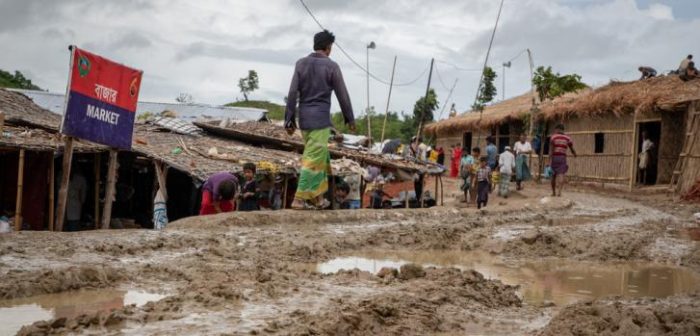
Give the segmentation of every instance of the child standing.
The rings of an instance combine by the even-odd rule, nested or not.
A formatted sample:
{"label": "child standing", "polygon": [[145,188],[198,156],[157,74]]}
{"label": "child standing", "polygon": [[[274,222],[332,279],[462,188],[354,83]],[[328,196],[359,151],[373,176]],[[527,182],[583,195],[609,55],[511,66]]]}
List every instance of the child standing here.
{"label": "child standing", "polygon": [[257,194],[257,185],[255,179],[256,166],[252,163],[244,163],[243,168],[245,181],[241,191],[241,201],[239,209],[241,211],[254,211],[259,210]]}
{"label": "child standing", "polygon": [[460,164],[460,177],[462,178],[462,182],[461,189],[464,194],[464,198],[463,203],[469,203],[470,199],[470,192],[472,181],[472,171],[475,160],[473,156],[469,153],[468,149],[463,151],[462,158]]}
{"label": "child standing", "polygon": [[476,173],[477,189],[477,208],[480,209],[487,206],[488,201],[488,197],[491,187],[490,174],[491,176],[491,169],[488,165],[488,160],[485,156],[480,159],[480,166]]}

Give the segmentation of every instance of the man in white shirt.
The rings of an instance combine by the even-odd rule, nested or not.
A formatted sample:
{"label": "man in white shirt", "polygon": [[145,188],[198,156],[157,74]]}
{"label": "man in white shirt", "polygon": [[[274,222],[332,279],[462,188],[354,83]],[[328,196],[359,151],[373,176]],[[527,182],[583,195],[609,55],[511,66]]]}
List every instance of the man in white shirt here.
{"label": "man in white shirt", "polygon": [[515,157],[510,146],[506,146],[504,152],[499,155],[498,164],[500,168],[499,170],[500,174],[499,190],[498,195],[507,198],[509,193],[509,186],[512,175],[515,168]]}
{"label": "man in white shirt", "polygon": [[652,156],[652,151],[654,147],[654,144],[649,137],[647,132],[643,130],[642,135],[643,141],[641,151],[639,155],[639,164],[640,174],[639,172],[640,183],[645,184],[647,183],[647,171],[651,164]]}
{"label": "man in white shirt", "polygon": [[515,143],[514,148],[516,157],[515,164],[515,168],[516,182],[517,190],[522,190],[522,182],[530,180],[531,176],[528,165],[528,159],[530,155],[533,151],[531,145],[529,141],[527,141],[527,137],[525,134],[521,134],[519,140]]}

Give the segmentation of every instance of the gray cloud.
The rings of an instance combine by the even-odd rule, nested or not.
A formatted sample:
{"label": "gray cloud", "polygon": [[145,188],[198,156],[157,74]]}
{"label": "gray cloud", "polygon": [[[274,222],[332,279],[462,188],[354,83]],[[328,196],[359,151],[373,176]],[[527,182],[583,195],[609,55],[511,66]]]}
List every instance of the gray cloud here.
{"label": "gray cloud", "polygon": [[[319,30],[297,0],[275,1],[236,1],[136,0],[110,1],[70,0],[54,1],[26,0],[0,0],[0,45],[11,46],[0,53],[0,69],[23,71],[40,86],[59,92],[65,90],[68,58],[67,44],[76,44],[144,71],[143,99],[172,101],[179,92],[190,92],[201,102],[226,103],[239,95],[235,82],[250,69],[258,70],[262,88],[253,94],[257,98],[281,102],[288,88],[294,62],[311,51],[312,35]],[[700,29],[700,0],[507,0],[489,63],[498,70],[500,91],[502,75],[500,63],[531,47],[537,65],[552,65],[556,71],[580,73],[589,84],[600,85],[612,78],[629,79],[637,78],[636,67],[642,63],[664,70],[674,68],[683,55],[700,51],[688,36],[695,36]],[[405,82],[416,78],[428,65],[430,58],[435,57],[442,82],[433,76],[433,85],[442,103],[453,80],[460,79],[452,98],[460,110],[466,110],[474,98],[479,71],[460,71],[449,63],[468,69],[481,68],[499,2],[491,0],[437,0],[428,2],[416,0],[377,1],[373,0],[305,0],[321,22],[336,34],[338,41],[356,61],[364,66],[368,41],[375,41],[378,48],[369,52],[370,68],[375,75],[389,81],[393,56],[398,55],[396,82]],[[361,111],[366,104],[365,75],[336,48],[332,55],[343,70],[356,111]],[[424,93],[427,76],[423,76],[412,85],[397,87],[392,94],[391,110],[411,112],[416,99]],[[506,74],[507,95],[512,96],[526,91],[530,87],[527,59],[520,56]],[[372,81],[371,104],[383,112],[388,92],[388,86]]]}

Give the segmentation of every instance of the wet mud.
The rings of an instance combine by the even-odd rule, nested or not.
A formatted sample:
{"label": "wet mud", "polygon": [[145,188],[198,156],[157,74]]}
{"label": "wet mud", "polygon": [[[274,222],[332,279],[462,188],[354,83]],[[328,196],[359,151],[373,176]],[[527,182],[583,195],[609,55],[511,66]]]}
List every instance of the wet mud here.
{"label": "wet mud", "polygon": [[[684,233],[693,225],[686,216],[636,200],[572,193],[563,198],[545,198],[546,189],[530,195],[497,202],[487,210],[444,208],[393,211],[275,212],[248,214],[238,213],[185,219],[170,225],[166,231],[118,230],[57,234],[42,232],[25,232],[0,235],[0,299],[0,310],[38,304],[42,295],[94,290],[137,290],[165,296],[144,304],[122,302],[122,306],[99,306],[70,315],[42,315],[15,331],[22,335],[70,334],[164,335],[169,334],[210,335],[301,335],[308,334],[337,335],[555,334],[567,324],[600,325],[603,331],[617,328],[594,319],[595,315],[571,313],[589,306],[617,307],[609,313],[642,318],[649,309],[664,314],[666,307],[696,299],[700,255],[697,242]],[[670,317],[652,328],[684,328],[686,323]],[[687,321],[694,321],[694,304],[689,303],[677,312]],[[355,257],[355,263],[337,260]]]}

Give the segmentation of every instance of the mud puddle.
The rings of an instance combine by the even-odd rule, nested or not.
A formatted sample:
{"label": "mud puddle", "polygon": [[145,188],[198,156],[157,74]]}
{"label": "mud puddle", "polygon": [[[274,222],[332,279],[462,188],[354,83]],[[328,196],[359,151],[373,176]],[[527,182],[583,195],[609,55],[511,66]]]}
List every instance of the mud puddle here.
{"label": "mud puddle", "polygon": [[165,295],[132,290],[101,289],[103,290],[86,290],[65,292],[10,300],[0,300],[0,335],[14,335],[24,325],[28,325],[41,320],[47,320],[64,317],[73,318],[83,314],[94,313],[98,311],[109,311],[133,304],[140,306],[150,301],[157,301],[162,299]]}
{"label": "mud puddle", "polygon": [[462,269],[473,269],[481,273],[487,278],[500,280],[505,284],[521,286],[519,292],[525,302],[535,305],[552,302],[558,305],[567,305],[582,300],[617,295],[625,297],[663,297],[700,290],[700,274],[685,268],[658,264],[627,262],[621,263],[597,263],[555,259],[545,259],[537,261],[513,262],[482,252],[442,251],[369,251],[335,259],[316,265],[316,271],[322,273],[334,273],[341,269],[351,269],[356,268],[376,274],[383,267],[392,267],[397,268],[406,263],[417,263],[424,266],[447,267],[456,267]]}

